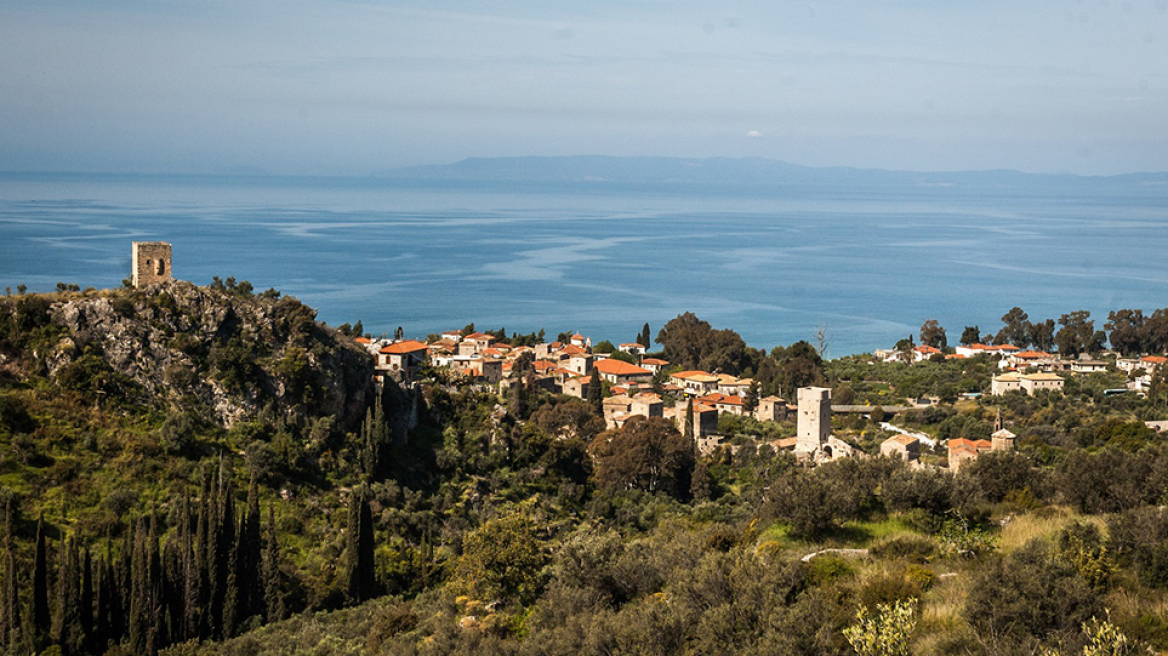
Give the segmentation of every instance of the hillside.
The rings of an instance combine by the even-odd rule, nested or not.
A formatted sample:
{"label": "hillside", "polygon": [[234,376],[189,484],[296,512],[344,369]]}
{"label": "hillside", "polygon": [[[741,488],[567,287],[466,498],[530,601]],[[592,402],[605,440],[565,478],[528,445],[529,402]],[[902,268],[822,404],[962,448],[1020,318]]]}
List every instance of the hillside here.
{"label": "hillside", "polygon": [[[378,396],[370,384],[371,358],[342,332],[314,322],[310,307],[230,280],[201,288],[183,282],[153,289],[74,292],[6,298],[0,304],[0,505],[5,526],[0,574],[0,643],[16,654],[273,654],[939,654],[991,656],[1040,653],[1154,653],[1168,648],[1168,444],[1140,420],[1165,416],[1162,400],[1104,394],[1122,375],[1110,370],[1073,379],[1064,393],[966,399],[906,412],[896,421],[937,438],[986,435],[997,417],[1019,434],[1017,450],[985,453],[954,473],[943,466],[944,451],[922,453],[923,467],[876,455],[886,432],[876,416],[833,416],[832,433],[867,455],[806,467],[773,444],[796,431],[792,418],[766,422],[724,414],[718,426],[727,441],[703,454],[668,419],[638,417],[608,431],[594,404],[519,384],[503,394],[438,369],[424,369],[416,392],[390,385]],[[768,354],[747,352],[733,331],[668,332],[661,341],[670,349],[696,348],[695,362],[733,362],[779,381],[787,374],[828,385],[862,403],[898,405],[908,392],[946,397],[984,385],[995,364],[988,360],[879,363],[857,357],[823,363],[805,343]],[[883,652],[856,648],[879,632],[892,642]]]}
{"label": "hillside", "polygon": [[839,167],[810,167],[765,158],[702,158],[594,156],[470,158],[448,164],[410,167],[383,172],[382,176],[402,180],[448,180],[512,182],[619,184],[741,185],[765,187],[781,187],[791,185],[844,185],[849,189],[877,186],[930,186],[955,189],[1048,187],[1071,189],[1084,186],[1121,189],[1131,192],[1168,183],[1168,173],[1143,173],[1112,176],[1089,176],[1034,174],[1010,170],[925,172]]}

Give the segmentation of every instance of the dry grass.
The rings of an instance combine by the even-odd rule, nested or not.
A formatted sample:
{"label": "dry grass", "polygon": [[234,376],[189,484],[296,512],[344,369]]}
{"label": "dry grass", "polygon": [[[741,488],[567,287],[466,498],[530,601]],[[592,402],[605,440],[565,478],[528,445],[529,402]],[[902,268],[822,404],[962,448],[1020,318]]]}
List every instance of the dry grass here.
{"label": "dry grass", "polygon": [[1001,530],[999,547],[1003,553],[1011,553],[1036,538],[1050,540],[1061,530],[1071,523],[1077,521],[1088,521],[1096,524],[1105,535],[1106,526],[1102,517],[1083,516],[1068,507],[1058,506],[1052,506],[1035,511],[1009,516],[1009,520]]}

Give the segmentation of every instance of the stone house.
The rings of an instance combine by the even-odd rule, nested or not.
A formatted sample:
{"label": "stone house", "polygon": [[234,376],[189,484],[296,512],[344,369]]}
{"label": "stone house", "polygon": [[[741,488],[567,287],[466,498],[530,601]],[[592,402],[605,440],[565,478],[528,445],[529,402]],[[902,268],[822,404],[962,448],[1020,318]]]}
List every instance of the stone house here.
{"label": "stone house", "polygon": [[398,383],[408,383],[413,381],[421,367],[427,361],[429,353],[429,345],[413,340],[407,340],[390,344],[380,349],[378,353],[376,369],[384,375],[388,375],[394,378]]}
{"label": "stone house", "polygon": [[715,376],[700,370],[692,370],[671,374],[670,382],[680,388],[686,394],[692,396],[701,396],[716,391],[719,379]]}
{"label": "stone house", "polygon": [[920,452],[920,441],[915,437],[901,434],[892,437],[881,443],[880,450],[881,455],[892,457],[898,457],[907,462],[915,462],[919,460]]}
{"label": "stone house", "polygon": [[785,400],[779,397],[771,395],[764,397],[759,400],[754,412],[755,418],[760,421],[783,421],[788,415],[787,405]]}

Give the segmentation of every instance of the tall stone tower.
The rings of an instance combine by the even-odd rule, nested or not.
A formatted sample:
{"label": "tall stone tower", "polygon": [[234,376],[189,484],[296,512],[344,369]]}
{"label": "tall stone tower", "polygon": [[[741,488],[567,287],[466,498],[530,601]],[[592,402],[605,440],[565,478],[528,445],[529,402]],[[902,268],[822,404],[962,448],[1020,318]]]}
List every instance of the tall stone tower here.
{"label": "tall stone tower", "polygon": [[811,387],[798,389],[797,395],[798,401],[797,435],[796,452],[814,452],[826,444],[831,432],[831,389]]}
{"label": "tall stone tower", "polygon": [[172,280],[171,261],[171,244],[166,242],[132,242],[132,285],[137,288]]}

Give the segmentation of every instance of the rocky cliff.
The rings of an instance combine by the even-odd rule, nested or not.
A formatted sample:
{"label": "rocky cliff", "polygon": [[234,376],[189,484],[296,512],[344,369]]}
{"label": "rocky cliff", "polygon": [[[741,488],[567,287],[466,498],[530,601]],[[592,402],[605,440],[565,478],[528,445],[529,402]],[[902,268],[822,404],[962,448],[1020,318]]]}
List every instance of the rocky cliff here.
{"label": "rocky cliff", "polygon": [[123,394],[164,409],[198,412],[226,428],[264,412],[286,419],[334,416],[346,427],[359,423],[374,392],[371,382],[374,363],[371,355],[339,332],[315,321],[315,311],[295,299],[272,292],[256,295],[244,290],[222,287],[201,287],[178,281],[139,290],[128,289],[4,299],[0,318],[5,335],[0,347],[3,366],[11,373],[38,373],[64,386],[94,393],[97,398]]}

